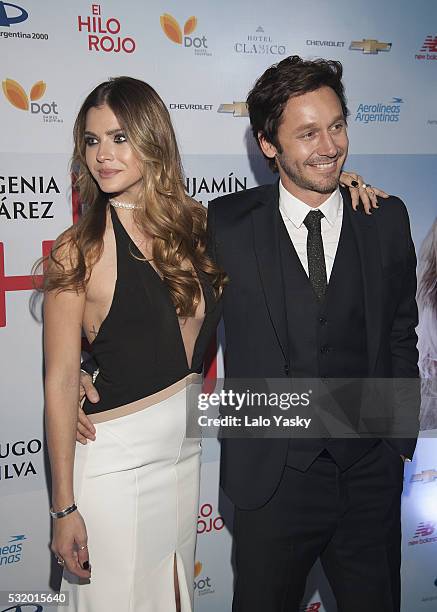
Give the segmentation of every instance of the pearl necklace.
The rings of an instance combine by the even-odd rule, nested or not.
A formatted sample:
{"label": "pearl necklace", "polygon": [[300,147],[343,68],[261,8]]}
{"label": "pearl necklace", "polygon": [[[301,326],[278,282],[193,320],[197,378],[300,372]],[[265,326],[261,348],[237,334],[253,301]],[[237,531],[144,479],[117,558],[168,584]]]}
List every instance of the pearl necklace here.
{"label": "pearl necklace", "polygon": [[129,203],[121,202],[111,198],[109,201],[110,205],[114,207],[114,208],[118,208],[130,210],[138,209],[142,208],[140,206],[132,203]]}

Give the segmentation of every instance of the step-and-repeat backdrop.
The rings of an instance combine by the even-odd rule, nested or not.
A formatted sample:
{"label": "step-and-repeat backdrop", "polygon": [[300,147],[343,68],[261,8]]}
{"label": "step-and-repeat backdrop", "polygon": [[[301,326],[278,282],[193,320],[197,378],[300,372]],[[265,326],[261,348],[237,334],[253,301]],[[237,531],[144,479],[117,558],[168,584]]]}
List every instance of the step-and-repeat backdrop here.
{"label": "step-and-repeat backdrop", "polygon": [[[409,208],[415,244],[423,259],[436,260],[437,162],[437,5],[429,0],[406,2],[395,0],[290,0],[222,2],[159,0],[121,2],[109,0],[93,4],[87,1],[17,0],[0,3],[0,122],[0,349],[1,353],[0,420],[0,590],[55,588],[58,577],[49,550],[50,522],[48,517],[47,464],[44,448],[43,420],[41,300],[32,290],[31,267],[59,233],[75,219],[68,165],[72,149],[72,124],[83,98],[95,85],[111,76],[128,75],[144,79],[154,86],[168,105],[182,149],[188,193],[205,204],[216,196],[247,188],[273,179],[252,140],[243,102],[254,80],[265,68],[290,54],[337,59],[343,63],[350,111],[349,130],[351,144],[348,168],[358,170],[368,181],[402,197]],[[403,502],[403,612],[421,612],[437,610],[437,442],[432,436],[436,396],[435,377],[437,350],[435,313],[430,303],[421,309],[421,365],[425,376],[425,426],[414,461],[406,466]],[[195,586],[196,612],[225,612],[230,609],[233,577],[231,535],[232,507],[218,491],[219,444],[213,439],[204,443]],[[308,612],[335,611],[330,590],[318,566],[311,575],[303,608]],[[220,352],[209,373],[211,377],[224,375]],[[25,612],[48,610],[49,606],[21,606]],[[12,605],[0,606],[0,611],[21,609]]]}

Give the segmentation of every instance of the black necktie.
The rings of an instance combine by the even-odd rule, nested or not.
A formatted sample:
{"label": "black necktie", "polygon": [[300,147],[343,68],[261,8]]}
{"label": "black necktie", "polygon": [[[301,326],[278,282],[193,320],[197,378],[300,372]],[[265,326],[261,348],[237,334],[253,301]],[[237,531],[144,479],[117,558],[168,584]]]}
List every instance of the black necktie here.
{"label": "black necktie", "polygon": [[326,291],[327,285],[327,279],[326,268],[323,244],[321,232],[321,220],[324,216],[322,212],[318,210],[314,210],[309,212],[303,222],[308,231],[307,244],[307,250],[309,277],[311,283],[318,298],[322,299]]}

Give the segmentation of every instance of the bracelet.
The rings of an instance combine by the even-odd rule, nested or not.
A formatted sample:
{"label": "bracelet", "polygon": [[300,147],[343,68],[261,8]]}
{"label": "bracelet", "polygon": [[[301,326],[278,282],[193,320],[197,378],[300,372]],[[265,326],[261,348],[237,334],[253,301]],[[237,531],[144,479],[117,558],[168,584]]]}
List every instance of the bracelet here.
{"label": "bracelet", "polygon": [[55,512],[51,506],[50,511],[50,515],[53,519],[57,519],[62,518],[78,509],[76,505],[73,501],[73,504],[62,510],[57,512]]}

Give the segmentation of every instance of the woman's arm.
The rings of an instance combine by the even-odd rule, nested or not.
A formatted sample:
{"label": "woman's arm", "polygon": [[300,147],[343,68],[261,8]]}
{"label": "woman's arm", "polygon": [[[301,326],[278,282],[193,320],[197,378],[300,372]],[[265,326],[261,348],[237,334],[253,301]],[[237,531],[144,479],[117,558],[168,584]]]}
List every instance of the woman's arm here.
{"label": "woman's arm", "polygon": [[378,208],[377,197],[388,198],[388,194],[382,190],[365,183],[363,178],[354,172],[347,172],[343,171],[340,176],[340,185],[349,188],[351,195],[353,209],[356,210],[361,199],[366,214],[371,214],[371,208]]}
{"label": "woman's arm", "polygon": [[[45,293],[44,306],[45,393],[46,433],[52,473],[52,505],[54,511],[61,511],[74,502],[73,477],[74,454],[77,420],[77,408],[79,397],[79,371],[77,365],[80,361],[82,319],[85,305],[85,294],[72,291],[53,291]],[[53,552],[64,561],[69,570],[79,576],[86,578],[90,576],[90,572],[81,568],[88,559],[87,549],[83,548],[87,542],[86,529],[78,510],[62,518],[54,519],[52,547]],[[69,257],[65,257],[63,261],[69,261]],[[58,249],[57,256],[61,255]]]}

